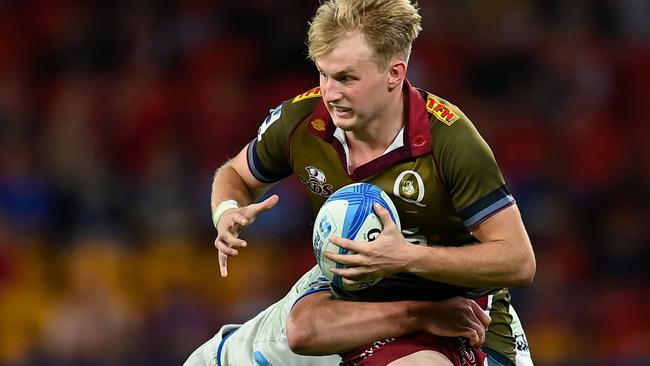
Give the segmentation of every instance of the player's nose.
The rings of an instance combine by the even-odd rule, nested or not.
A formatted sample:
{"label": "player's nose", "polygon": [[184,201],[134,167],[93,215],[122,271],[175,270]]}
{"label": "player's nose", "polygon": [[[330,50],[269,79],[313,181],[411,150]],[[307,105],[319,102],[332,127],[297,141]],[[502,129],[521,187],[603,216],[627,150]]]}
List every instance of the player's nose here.
{"label": "player's nose", "polygon": [[337,101],[342,99],[342,94],[340,90],[340,83],[332,78],[328,78],[328,79],[321,82],[321,94],[323,98],[324,102],[329,103]]}

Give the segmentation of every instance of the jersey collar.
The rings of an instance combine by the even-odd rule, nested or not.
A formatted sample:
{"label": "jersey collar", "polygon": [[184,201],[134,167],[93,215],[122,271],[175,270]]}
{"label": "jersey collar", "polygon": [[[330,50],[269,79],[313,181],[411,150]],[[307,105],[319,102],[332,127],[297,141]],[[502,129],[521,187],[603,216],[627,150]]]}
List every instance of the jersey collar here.
{"label": "jersey collar", "polygon": [[[397,141],[381,156],[357,168],[352,174],[348,173],[354,181],[361,180],[377,173],[400,161],[426,154],[431,151],[431,137],[429,120],[423,97],[416,88],[412,87],[409,81],[405,80],[403,88],[406,96],[406,104],[408,117],[403,130],[400,134],[402,138],[401,144]],[[337,152],[346,171],[348,167],[345,149],[342,143],[334,136],[337,128],[333,123],[330,115],[322,99],[316,106],[310,118],[309,127],[310,132],[332,145]]]}

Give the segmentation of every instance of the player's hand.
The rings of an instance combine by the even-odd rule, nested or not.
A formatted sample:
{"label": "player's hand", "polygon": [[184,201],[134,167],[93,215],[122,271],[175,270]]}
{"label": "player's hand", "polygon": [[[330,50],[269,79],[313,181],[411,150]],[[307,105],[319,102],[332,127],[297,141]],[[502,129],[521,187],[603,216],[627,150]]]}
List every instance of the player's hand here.
{"label": "player's hand", "polygon": [[447,300],[436,302],[426,302],[426,305],[419,314],[422,320],[422,330],[438,336],[453,337],[464,337],[469,339],[471,345],[475,347],[480,347],[485,341],[485,336],[486,330],[491,321],[489,316],[475,301],[461,297],[455,297]]}
{"label": "player's hand", "polygon": [[279,200],[278,195],[274,195],[261,202],[251,204],[247,206],[225,210],[219,219],[217,226],[217,236],[214,242],[215,247],[218,249],[218,258],[221,276],[226,278],[228,274],[227,267],[227,261],[229,256],[237,256],[238,252],[237,248],[243,248],[247,246],[246,241],[239,238],[239,235],[243,229],[251,225],[259,214],[269,210],[275,206]]}
{"label": "player's hand", "polygon": [[377,239],[371,242],[361,242],[333,236],[329,240],[334,244],[355,253],[341,254],[328,252],[324,254],[327,258],[337,263],[343,264],[347,268],[330,268],[331,272],[341,276],[345,284],[353,284],[360,281],[390,276],[396,273],[401,272],[407,267],[408,261],[405,255],[413,245],[408,243],[391,218],[389,211],[376,202],[374,208],[383,225],[383,229]]}

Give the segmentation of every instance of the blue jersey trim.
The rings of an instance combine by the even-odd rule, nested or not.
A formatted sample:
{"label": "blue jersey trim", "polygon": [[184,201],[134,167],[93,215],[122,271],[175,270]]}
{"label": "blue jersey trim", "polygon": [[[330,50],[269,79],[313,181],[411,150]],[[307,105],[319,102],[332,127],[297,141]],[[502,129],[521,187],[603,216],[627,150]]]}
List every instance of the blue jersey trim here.
{"label": "blue jersey trim", "polygon": [[274,183],[288,176],[289,174],[284,175],[275,173],[266,168],[262,162],[257,154],[257,146],[258,140],[254,139],[249,143],[247,151],[247,160],[249,168],[252,174],[255,178],[261,182],[266,183]]}
{"label": "blue jersey trim", "polygon": [[238,330],[240,328],[237,328],[227,333],[227,334],[222,336],[222,339],[218,347],[217,352],[217,366],[222,366],[221,357],[222,350],[226,340]]}
{"label": "blue jersey trim", "polygon": [[253,354],[254,359],[257,365],[260,366],[272,366],[265,358],[261,352],[257,351],[256,350]]}
{"label": "blue jersey trim", "polygon": [[247,151],[247,160],[249,168],[253,176],[258,180],[265,183],[272,183],[277,181],[270,178],[271,174],[263,165],[256,153],[257,138],[249,143]]}
{"label": "blue jersey trim", "polygon": [[474,203],[459,212],[459,214],[464,223],[465,227],[470,228],[475,226],[502,209],[515,203],[515,199],[504,185],[489,193]]}
{"label": "blue jersey trim", "polygon": [[482,347],[482,351],[487,354],[487,366],[515,366],[515,364],[508,358],[504,355],[490,348],[486,347]]}
{"label": "blue jersey trim", "polygon": [[296,300],[293,304],[292,307],[295,306],[296,303],[305,297],[318,292],[329,291],[330,289],[329,285],[325,286],[325,285],[322,286],[317,288],[311,289],[303,294],[298,298]]}

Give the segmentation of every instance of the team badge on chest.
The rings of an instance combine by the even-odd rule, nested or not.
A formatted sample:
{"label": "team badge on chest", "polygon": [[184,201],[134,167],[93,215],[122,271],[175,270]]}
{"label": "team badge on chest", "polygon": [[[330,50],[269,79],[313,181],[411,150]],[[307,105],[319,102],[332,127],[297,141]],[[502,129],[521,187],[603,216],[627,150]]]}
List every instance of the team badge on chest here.
{"label": "team badge on chest", "polygon": [[424,182],[421,176],[416,172],[412,170],[406,170],[399,174],[395,181],[393,189],[393,194],[405,201],[424,208],[426,205],[422,203],[425,192]]}
{"label": "team badge on chest", "polygon": [[302,183],[308,186],[308,187],[313,193],[318,194],[322,196],[327,197],[331,195],[333,191],[333,186],[326,183],[327,179],[323,171],[313,166],[309,166],[304,169],[308,172],[308,177],[305,177],[299,174],[299,178]]}

